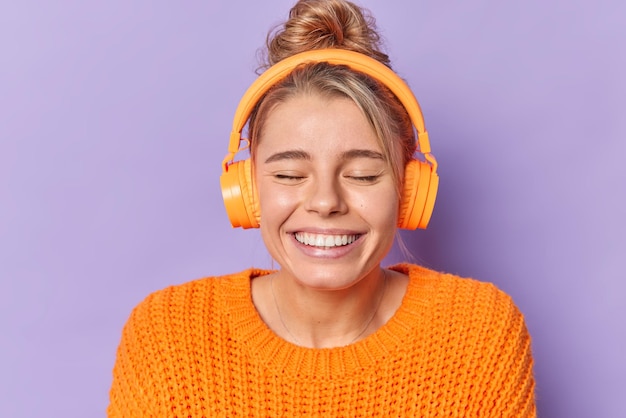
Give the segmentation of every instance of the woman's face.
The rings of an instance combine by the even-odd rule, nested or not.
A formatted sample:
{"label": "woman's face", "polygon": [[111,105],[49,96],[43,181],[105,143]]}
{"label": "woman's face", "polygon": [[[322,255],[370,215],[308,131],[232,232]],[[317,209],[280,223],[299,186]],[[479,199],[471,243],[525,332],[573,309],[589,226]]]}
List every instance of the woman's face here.
{"label": "woman's face", "polygon": [[260,226],[262,237],[271,255],[281,266],[281,274],[286,274],[303,286],[318,289],[345,289],[358,282],[369,274],[379,274],[376,268],[391,248],[396,228],[399,201],[390,168],[384,160],[374,132],[361,112],[351,100],[343,98],[323,98],[317,95],[301,95],[290,99],[274,108],[267,117],[254,160],[255,185],[258,191],[261,213]]}

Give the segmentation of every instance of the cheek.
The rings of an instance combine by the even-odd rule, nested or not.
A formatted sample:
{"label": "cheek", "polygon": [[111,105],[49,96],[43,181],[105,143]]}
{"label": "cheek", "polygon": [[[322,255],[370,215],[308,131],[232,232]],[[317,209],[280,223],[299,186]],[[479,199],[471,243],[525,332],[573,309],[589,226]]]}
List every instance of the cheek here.
{"label": "cheek", "polygon": [[387,190],[383,190],[368,196],[362,196],[357,199],[359,208],[363,214],[363,216],[367,216],[374,223],[378,225],[396,225],[397,221],[400,202],[395,189],[390,188]]}
{"label": "cheek", "polygon": [[257,193],[262,223],[268,223],[273,224],[282,223],[288,215],[288,214],[292,212],[297,203],[297,199],[293,193],[289,193],[282,188],[276,187],[271,183],[264,183],[262,182],[258,184]]}

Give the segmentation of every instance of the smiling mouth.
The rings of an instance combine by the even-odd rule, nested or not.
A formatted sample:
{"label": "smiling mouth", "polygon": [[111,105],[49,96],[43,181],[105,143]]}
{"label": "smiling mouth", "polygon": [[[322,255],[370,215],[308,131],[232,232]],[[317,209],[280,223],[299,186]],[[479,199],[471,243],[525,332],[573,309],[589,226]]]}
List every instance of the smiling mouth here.
{"label": "smiling mouth", "polygon": [[295,239],[302,244],[310,246],[325,248],[339,247],[349,245],[355,242],[361,235],[357,234],[330,235],[322,234],[316,234],[300,232],[296,232],[294,235]]}

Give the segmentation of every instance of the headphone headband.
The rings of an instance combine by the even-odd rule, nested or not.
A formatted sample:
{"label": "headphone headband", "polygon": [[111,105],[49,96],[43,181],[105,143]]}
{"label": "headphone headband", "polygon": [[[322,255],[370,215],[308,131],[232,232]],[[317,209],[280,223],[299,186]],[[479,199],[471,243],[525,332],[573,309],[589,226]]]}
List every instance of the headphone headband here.
{"label": "headphone headband", "polygon": [[345,65],[354,70],[370,76],[384,85],[396,96],[406,110],[418,134],[417,143],[419,152],[422,153],[436,172],[437,163],[434,157],[430,154],[431,150],[429,140],[421,110],[418,102],[408,86],[393,70],[376,60],[358,52],[335,48],[333,49],[322,49],[306,51],[287,58],[272,66],[258,77],[249,87],[240,101],[235,113],[228,149],[228,154],[223,161],[223,170],[228,171],[228,165],[234,161],[234,156],[240,149],[241,133],[255,105],[270,88],[288,76],[299,65],[311,62],[326,62],[337,65]]}

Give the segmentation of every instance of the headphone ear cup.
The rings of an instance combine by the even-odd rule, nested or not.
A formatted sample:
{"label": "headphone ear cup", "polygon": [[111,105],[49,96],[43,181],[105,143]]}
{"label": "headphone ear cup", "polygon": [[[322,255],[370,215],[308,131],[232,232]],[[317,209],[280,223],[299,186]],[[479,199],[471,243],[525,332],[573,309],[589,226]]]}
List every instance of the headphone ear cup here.
{"label": "headphone ear cup", "polygon": [[403,193],[401,199],[398,221],[398,227],[406,229],[426,228],[430,219],[433,210],[438,187],[439,180],[437,174],[432,172],[432,167],[427,163],[414,159],[405,166],[404,185]]}
{"label": "headphone ear cup", "polygon": [[250,158],[242,161],[238,161],[229,165],[228,170],[221,174],[220,181],[223,199],[230,222],[233,227],[252,228],[259,228],[260,213],[252,180],[252,172]]}

